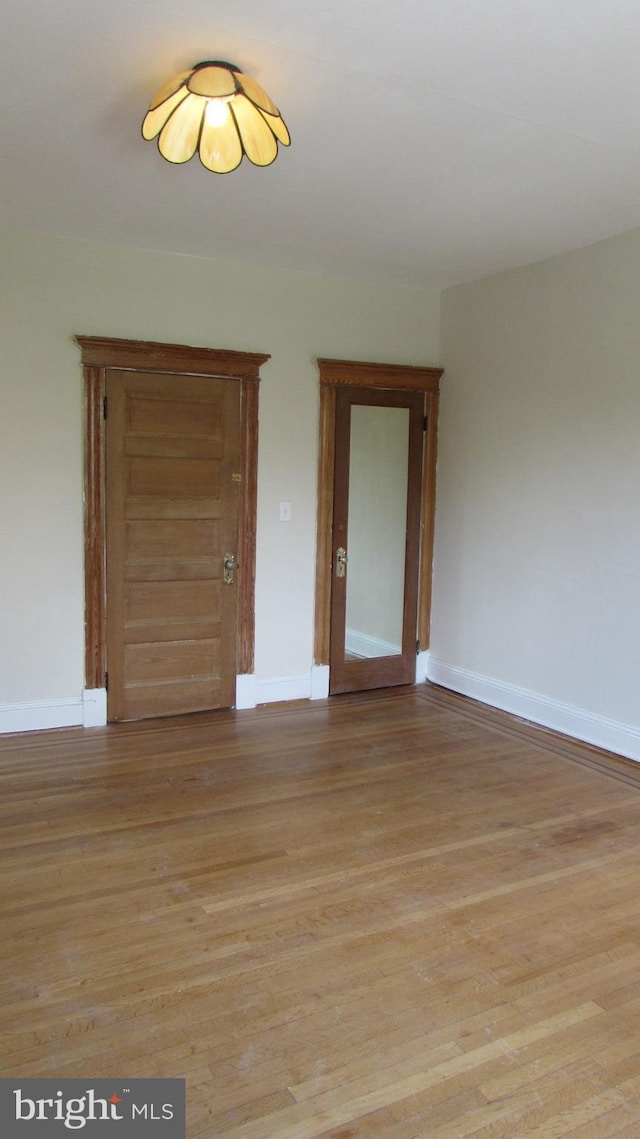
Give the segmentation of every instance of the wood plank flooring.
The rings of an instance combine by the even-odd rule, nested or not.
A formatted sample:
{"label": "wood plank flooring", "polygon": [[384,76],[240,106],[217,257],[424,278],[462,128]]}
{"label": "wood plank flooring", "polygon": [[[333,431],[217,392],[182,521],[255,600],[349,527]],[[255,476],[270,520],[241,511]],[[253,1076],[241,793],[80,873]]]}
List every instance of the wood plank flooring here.
{"label": "wood plank flooring", "polygon": [[417,1139],[563,1137],[574,1139],[638,1139],[640,1124],[640,768],[427,685],[240,712],[0,738],[1,895],[0,1074],[4,1076],[185,1077],[189,1139]]}

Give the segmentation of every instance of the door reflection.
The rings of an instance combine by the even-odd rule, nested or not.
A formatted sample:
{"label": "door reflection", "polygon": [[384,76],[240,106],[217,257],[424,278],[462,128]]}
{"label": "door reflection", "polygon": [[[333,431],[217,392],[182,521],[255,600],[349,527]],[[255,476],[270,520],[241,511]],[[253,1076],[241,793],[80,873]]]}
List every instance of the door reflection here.
{"label": "door reflection", "polygon": [[348,507],[348,560],[346,592],[345,660],[365,659],[402,654],[402,644],[407,512],[407,493],[410,409],[399,407],[351,405]]}

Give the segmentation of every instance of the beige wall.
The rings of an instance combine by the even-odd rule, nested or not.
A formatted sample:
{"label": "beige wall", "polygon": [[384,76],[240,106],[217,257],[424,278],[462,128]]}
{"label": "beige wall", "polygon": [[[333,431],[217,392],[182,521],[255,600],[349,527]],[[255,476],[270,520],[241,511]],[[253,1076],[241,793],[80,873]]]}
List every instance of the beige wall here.
{"label": "beige wall", "polygon": [[445,369],[440,428],[431,676],[461,690],[640,758],[640,231],[560,258],[449,291],[443,295],[442,358]]}
{"label": "beige wall", "polygon": [[[0,729],[23,721],[2,713],[49,703],[38,723],[56,722],[56,708],[69,701],[71,721],[83,689],[81,374],[74,333],[153,339],[272,353],[261,384],[255,669],[265,697],[288,694],[287,681],[308,679],[312,660],[316,487],[318,356],[445,365],[440,426],[431,675],[437,681],[640,759],[640,321],[640,233],[635,232],[562,258],[449,291],[443,297],[442,352],[439,357],[439,295],[398,288],[395,284],[298,274],[29,235],[0,235],[0,392],[0,516],[2,539],[0,566]],[[293,522],[278,522],[278,501],[292,502]]]}
{"label": "beige wall", "polygon": [[[0,238],[0,320],[2,413],[0,420],[2,558],[0,566],[0,706],[79,699],[83,686],[82,443],[81,369],[74,334],[128,337],[271,353],[261,384],[256,620],[256,675],[261,680],[309,676],[312,661],[318,386],[316,356],[427,364],[438,363],[439,294],[385,283],[325,277],[57,239],[4,233]],[[279,500],[292,502],[292,522],[278,522]]]}

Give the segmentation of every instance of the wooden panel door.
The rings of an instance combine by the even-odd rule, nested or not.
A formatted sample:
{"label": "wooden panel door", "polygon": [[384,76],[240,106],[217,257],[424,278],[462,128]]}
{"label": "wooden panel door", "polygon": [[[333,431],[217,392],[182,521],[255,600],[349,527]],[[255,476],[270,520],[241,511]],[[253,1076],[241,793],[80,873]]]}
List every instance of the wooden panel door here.
{"label": "wooden panel door", "polygon": [[339,388],[336,399],[330,654],[330,694],[415,682],[421,503],[421,483],[424,422],[424,393],[417,391],[369,390],[353,387]]}
{"label": "wooden panel door", "polygon": [[236,654],[237,567],[224,577],[224,558],[236,557],[240,479],[240,384],[235,380],[112,370],[107,371],[106,469],[107,599],[107,717],[109,721],[138,719],[233,706],[235,702]]}

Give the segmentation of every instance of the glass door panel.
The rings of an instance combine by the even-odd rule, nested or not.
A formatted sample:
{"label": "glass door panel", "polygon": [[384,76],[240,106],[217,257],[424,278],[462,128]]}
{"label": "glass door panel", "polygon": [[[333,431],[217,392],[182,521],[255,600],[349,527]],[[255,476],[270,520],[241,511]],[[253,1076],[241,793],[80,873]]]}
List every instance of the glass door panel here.
{"label": "glass door panel", "polygon": [[424,399],[423,392],[343,387],[336,394],[336,413],[330,656],[330,694],[414,682],[415,670]]}
{"label": "glass door panel", "polygon": [[410,413],[409,408],[354,405],[351,409],[348,509],[348,531],[349,537],[346,601],[345,660],[401,655],[402,649],[407,505],[407,489]]}

